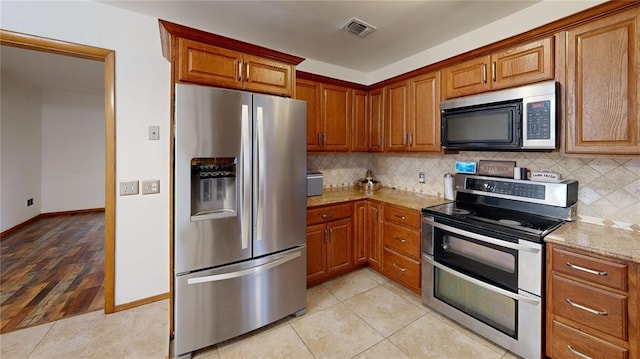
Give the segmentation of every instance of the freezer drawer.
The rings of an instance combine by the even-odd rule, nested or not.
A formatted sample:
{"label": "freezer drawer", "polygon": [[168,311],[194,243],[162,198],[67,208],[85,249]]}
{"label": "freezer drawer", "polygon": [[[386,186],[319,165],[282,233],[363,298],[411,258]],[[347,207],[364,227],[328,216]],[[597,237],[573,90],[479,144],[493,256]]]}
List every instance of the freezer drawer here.
{"label": "freezer drawer", "polygon": [[188,354],[192,351],[235,337],[266,325],[304,309],[306,305],[306,277],[300,274],[306,272],[306,245],[280,253],[219,268],[177,276],[175,278],[175,333],[173,347],[174,357]]}

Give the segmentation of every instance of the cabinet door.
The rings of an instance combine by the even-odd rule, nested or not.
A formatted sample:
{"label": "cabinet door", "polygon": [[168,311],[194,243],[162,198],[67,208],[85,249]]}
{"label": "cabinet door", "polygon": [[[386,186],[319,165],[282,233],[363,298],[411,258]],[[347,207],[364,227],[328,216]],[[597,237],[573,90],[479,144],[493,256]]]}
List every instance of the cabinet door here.
{"label": "cabinet door", "polygon": [[177,67],[178,81],[196,83],[221,87],[232,88],[242,88],[241,72],[242,62],[242,53],[182,38],[178,38],[178,63]]}
{"label": "cabinet door", "polygon": [[447,99],[467,95],[478,93],[490,90],[491,84],[488,80],[488,64],[491,57],[487,56],[476,58],[444,69],[443,73],[445,85],[444,92],[444,97]]}
{"label": "cabinet door", "polygon": [[354,226],[354,262],[356,265],[366,263],[367,261],[367,257],[365,244],[368,233],[367,226],[367,201],[360,201],[355,203],[353,220]]}
{"label": "cabinet door", "polygon": [[386,136],[387,140],[386,149],[389,151],[408,151],[408,145],[409,103],[409,86],[408,81],[403,81],[386,87],[386,101],[385,108],[386,114],[385,118],[386,124]]}
{"label": "cabinet door", "polygon": [[329,274],[342,271],[348,271],[353,266],[353,248],[352,225],[352,218],[340,220],[327,223],[326,228],[328,233],[327,252],[328,269]]}
{"label": "cabinet door", "polygon": [[349,151],[351,135],[351,90],[345,87],[326,84],[321,84],[322,104],[321,114],[322,120],[321,124],[322,128],[322,138],[323,150],[328,151]]}
{"label": "cabinet door", "polygon": [[498,89],[511,87],[540,81],[553,79],[554,73],[554,68],[552,38],[550,37],[544,39],[532,42],[498,52],[491,55],[491,73],[492,89]]}
{"label": "cabinet door", "polygon": [[327,274],[327,251],[325,225],[323,224],[307,226],[307,282],[311,282],[322,278]]}
{"label": "cabinet door", "polygon": [[382,236],[382,205],[379,203],[369,201],[367,205],[367,223],[366,227],[368,231],[366,240],[367,248],[367,253],[369,264],[375,269],[382,270],[383,266],[382,259],[382,247],[383,243]]}
{"label": "cabinet door", "polygon": [[369,93],[369,122],[370,126],[369,135],[369,152],[384,152],[384,95],[383,89],[378,89]]}
{"label": "cabinet door", "polygon": [[321,140],[322,142],[320,106],[321,101],[320,84],[313,81],[298,79],[296,82],[296,99],[307,101],[307,151],[317,151],[321,150]]}
{"label": "cabinet door", "polygon": [[566,153],[621,154],[640,154],[640,121],[638,109],[640,98],[638,87],[638,61],[640,37],[640,8],[634,8],[622,13],[584,24],[567,32],[566,87]]}
{"label": "cabinet door", "polygon": [[243,77],[245,90],[263,93],[268,93],[276,95],[289,97],[292,95],[293,75],[293,66],[288,64],[261,57],[245,54],[244,57],[245,66]]}
{"label": "cabinet door", "polygon": [[440,152],[440,112],[439,108],[440,100],[440,72],[435,72],[410,79],[411,89],[411,106],[410,117],[411,121],[410,142],[410,151],[421,151]]}
{"label": "cabinet door", "polygon": [[369,131],[370,125],[368,111],[368,102],[367,93],[363,91],[355,90],[353,92],[353,97],[352,134],[351,150],[365,152],[369,150]]}

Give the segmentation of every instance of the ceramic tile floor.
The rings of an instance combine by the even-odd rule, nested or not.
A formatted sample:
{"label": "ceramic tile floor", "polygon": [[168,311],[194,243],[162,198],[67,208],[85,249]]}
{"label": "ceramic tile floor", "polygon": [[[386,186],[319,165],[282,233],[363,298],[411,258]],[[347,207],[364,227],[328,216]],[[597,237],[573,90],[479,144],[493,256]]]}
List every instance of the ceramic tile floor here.
{"label": "ceramic tile floor", "polygon": [[[246,335],[194,352],[193,359],[258,358],[439,358],[510,359],[518,358],[423,306],[420,297],[408,291],[368,267],[309,289],[307,293],[307,313],[299,318],[289,317]],[[1,358],[166,358],[168,354],[168,301],[163,301],[106,316],[99,311],[5,334],[0,336]]]}

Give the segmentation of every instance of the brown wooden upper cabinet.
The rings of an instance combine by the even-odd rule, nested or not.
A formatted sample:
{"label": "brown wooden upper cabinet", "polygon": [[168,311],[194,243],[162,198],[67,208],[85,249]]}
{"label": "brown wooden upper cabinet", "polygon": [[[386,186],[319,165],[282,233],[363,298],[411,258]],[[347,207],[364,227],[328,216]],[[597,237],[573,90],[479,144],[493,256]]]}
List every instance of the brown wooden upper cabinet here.
{"label": "brown wooden upper cabinet", "polygon": [[282,62],[262,57],[244,53],[183,38],[178,38],[178,52],[177,81],[186,82],[265,93],[290,97],[292,94],[295,66]]}
{"label": "brown wooden upper cabinet", "polygon": [[440,72],[433,72],[390,85],[385,88],[385,105],[386,151],[409,151],[440,152],[440,115],[439,111],[440,95]]}
{"label": "brown wooden upper cabinet", "polygon": [[351,142],[352,110],[352,89],[340,86],[320,83],[302,79],[296,79],[296,98],[307,101],[307,151],[328,151],[345,152],[350,150]]}
{"label": "brown wooden upper cabinet", "polygon": [[554,75],[554,58],[553,37],[545,38],[502,50],[488,55],[472,59],[456,65],[448,67],[443,70],[444,98],[448,99],[493,90],[553,79]]}
{"label": "brown wooden upper cabinet", "polygon": [[384,127],[384,89],[379,89],[368,92],[368,96],[369,134],[368,152],[383,152],[385,148],[384,143],[385,134]]}
{"label": "brown wooden upper cabinet", "polygon": [[368,101],[369,101],[367,92],[359,90],[352,90],[353,98],[352,102],[353,108],[351,132],[352,133],[351,150],[353,151],[366,152],[369,150],[370,142],[370,129],[371,125],[370,123]]}
{"label": "brown wooden upper cabinet", "polygon": [[638,107],[640,96],[638,85],[640,30],[640,8],[636,7],[624,12],[581,25],[566,32],[566,71],[565,152],[587,154],[614,154],[629,155],[640,154],[640,118]]}

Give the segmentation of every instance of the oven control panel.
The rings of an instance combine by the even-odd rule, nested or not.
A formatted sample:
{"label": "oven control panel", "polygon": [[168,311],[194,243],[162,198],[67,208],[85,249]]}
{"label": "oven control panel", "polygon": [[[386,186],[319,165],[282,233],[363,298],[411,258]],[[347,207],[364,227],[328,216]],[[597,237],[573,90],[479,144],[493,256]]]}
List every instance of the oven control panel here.
{"label": "oven control panel", "polygon": [[545,200],[545,191],[546,187],[544,185],[529,183],[494,180],[475,178],[466,178],[465,188],[471,190],[508,195],[512,196]]}

